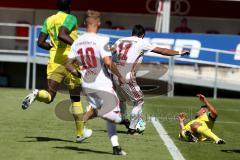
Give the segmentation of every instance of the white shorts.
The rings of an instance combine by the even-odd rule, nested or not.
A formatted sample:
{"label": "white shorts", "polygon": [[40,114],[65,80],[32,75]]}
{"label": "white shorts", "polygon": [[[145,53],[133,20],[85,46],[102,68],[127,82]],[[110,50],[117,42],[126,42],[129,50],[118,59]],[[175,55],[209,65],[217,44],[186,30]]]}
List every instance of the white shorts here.
{"label": "white shorts", "polygon": [[119,123],[120,123],[121,119],[120,109],[119,104],[119,100],[116,93],[113,88],[105,88],[101,90],[99,89],[84,89],[85,93],[86,93],[87,99],[89,103],[97,112],[97,116],[101,117],[112,122]]}

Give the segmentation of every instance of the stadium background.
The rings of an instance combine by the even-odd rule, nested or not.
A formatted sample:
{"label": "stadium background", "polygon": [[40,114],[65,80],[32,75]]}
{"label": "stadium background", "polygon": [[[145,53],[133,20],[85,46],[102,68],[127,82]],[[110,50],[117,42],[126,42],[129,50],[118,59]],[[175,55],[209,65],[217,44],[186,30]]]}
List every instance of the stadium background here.
{"label": "stadium background", "polygon": [[[173,159],[180,160],[178,156],[172,156],[169,151],[175,151],[172,145],[168,148],[160,136],[149,117],[155,117],[166,130],[160,135],[170,137],[186,160],[210,160],[214,159],[225,160],[239,160],[240,153],[239,116],[239,100],[221,98],[215,99],[208,98],[217,108],[219,116],[214,128],[214,132],[226,141],[226,145],[216,145],[211,142],[201,143],[189,143],[178,140],[179,127],[176,118],[180,112],[185,112],[189,115],[188,120],[193,117],[201,104],[196,97],[186,97],[182,95],[195,96],[199,91],[209,97],[220,97],[239,98],[240,94],[239,77],[239,57],[240,39],[239,35],[240,29],[239,11],[240,3],[235,0],[218,1],[212,0],[172,0],[171,11],[171,16],[166,18],[170,23],[169,28],[165,28],[164,33],[148,32],[146,36],[154,44],[175,49],[184,48],[191,50],[191,56],[172,59],[166,59],[166,57],[157,57],[149,53],[144,58],[145,63],[139,73],[141,86],[148,91],[156,86],[161,86],[153,94],[175,95],[174,97],[160,96],[154,96],[145,93],[144,118],[147,123],[147,128],[143,135],[133,137],[126,134],[126,129],[118,125],[118,133],[122,146],[128,153],[128,157],[114,157],[114,159],[150,160],[169,160]],[[47,52],[36,47],[34,39],[35,39],[46,17],[56,12],[55,0],[34,1],[30,0],[0,0],[0,87],[1,106],[0,111],[0,159],[21,160],[47,160],[64,159],[79,160],[90,159],[109,160],[113,158],[105,127],[105,121],[98,119],[90,121],[87,126],[93,130],[93,137],[80,144],[75,143],[74,126],[72,121],[65,121],[59,118],[56,113],[56,108],[64,108],[67,110],[58,110],[63,114],[68,111],[69,95],[61,90],[57,95],[56,100],[49,105],[34,103],[26,112],[21,109],[22,98],[27,95],[32,88],[44,88],[46,84],[45,76],[47,59]],[[88,9],[95,9],[102,12],[102,22],[104,29],[99,31],[106,36],[110,36],[112,42],[122,36],[128,36],[133,25],[139,23],[145,26],[148,31],[154,31],[157,18],[156,9],[156,0],[73,0],[73,12],[78,18],[80,28],[83,22],[84,12]],[[188,19],[188,27],[192,28],[192,33],[165,33],[173,32],[184,16]],[[104,22],[112,21],[112,30]],[[86,100],[83,96],[82,101],[84,106],[88,106]],[[79,28],[80,35],[83,29]],[[174,86],[174,92],[167,92],[172,90]]]}
{"label": "stadium background", "polygon": [[[233,54],[240,48],[239,41],[240,39],[238,35],[240,23],[238,9],[240,6],[240,2],[232,1],[217,1],[205,0],[201,1],[188,0],[172,1],[170,23],[169,31],[174,33],[174,29],[179,25],[182,18],[184,17],[188,19],[188,25],[192,30],[193,33],[183,34],[179,33],[173,34],[162,34],[154,33],[156,20],[156,0],[135,0],[129,1],[125,0],[119,1],[81,1],[73,0],[72,8],[74,14],[78,19],[79,27],[82,27],[84,15],[84,11],[88,9],[94,9],[102,12],[102,25],[106,28],[105,21],[111,21],[113,25],[111,29],[107,29],[100,32],[109,35],[114,40],[114,36],[127,36],[130,34],[129,30],[135,24],[143,24],[149,32],[146,37],[150,36],[153,43],[166,47],[164,40],[166,39],[175,41],[166,45],[176,50],[176,40],[182,39],[189,40],[197,40],[200,45],[193,44],[181,44],[183,49],[190,46],[192,57],[190,55],[191,62],[183,60],[175,62],[175,70],[169,70],[164,77],[159,77],[160,80],[167,82],[174,87],[174,95],[188,95],[192,96],[201,91],[208,96],[213,96],[215,92],[221,97],[239,97],[239,88],[237,79],[239,78],[239,57]],[[2,0],[0,3],[0,19],[1,23],[0,28],[0,75],[0,85],[6,87],[35,88],[35,79],[37,88],[45,88],[45,65],[48,59],[43,55],[44,51],[36,47],[33,39],[37,37],[39,30],[35,28],[43,24],[45,18],[54,13],[56,9],[55,0],[37,1],[25,0],[24,3],[20,0]],[[171,60],[155,57],[145,57],[146,62],[161,62],[167,67]],[[202,48],[223,50],[233,52],[228,54],[219,53],[219,57],[220,66],[215,66],[217,51],[203,51]],[[194,57],[196,50],[193,48],[199,48],[199,56]],[[185,70],[189,73],[181,77],[181,70]],[[210,35],[205,33],[216,33]],[[173,72],[174,76],[169,74],[172,74],[168,72]],[[171,79],[176,84],[171,83]],[[36,73],[34,71],[36,65]],[[152,38],[159,38],[158,40]]]}

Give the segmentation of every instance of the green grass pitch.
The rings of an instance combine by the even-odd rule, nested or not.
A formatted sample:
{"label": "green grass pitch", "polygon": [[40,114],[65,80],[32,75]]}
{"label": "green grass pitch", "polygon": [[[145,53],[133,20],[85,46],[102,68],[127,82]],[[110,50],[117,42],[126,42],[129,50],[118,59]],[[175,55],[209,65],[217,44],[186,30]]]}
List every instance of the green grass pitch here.
{"label": "green grass pitch", "polygon": [[[49,105],[37,102],[32,105],[28,110],[23,111],[20,106],[22,98],[29,92],[21,89],[14,89],[0,88],[0,155],[0,160],[56,160],[64,160],[68,159],[75,160],[94,160],[92,159],[104,160],[113,159],[111,145],[108,139],[106,131],[106,125],[104,121],[100,119],[96,119],[88,122],[87,126],[93,130],[93,136],[89,139],[80,144],[75,143],[75,128],[74,123],[61,120],[55,115],[55,107],[60,101],[68,99],[68,94],[59,93],[53,103]],[[163,143],[152,124],[147,120],[150,116],[154,116],[158,117],[172,139],[183,155],[186,160],[210,160],[214,159],[223,160],[240,160],[240,120],[239,116],[240,110],[240,100],[235,100],[221,99],[212,101],[217,108],[219,113],[219,117],[215,125],[214,132],[228,142],[226,145],[216,145],[211,142],[207,142],[195,144],[184,142],[178,140],[178,125],[175,119],[179,112],[185,111],[192,117],[201,104],[196,98],[179,97],[169,98],[162,96],[153,98],[146,97],[144,108],[144,117],[147,122],[147,129],[143,135],[135,136],[126,135],[124,127],[118,126],[120,144],[128,154],[126,157],[114,157],[114,159],[148,160],[170,160],[172,159],[166,147]]]}

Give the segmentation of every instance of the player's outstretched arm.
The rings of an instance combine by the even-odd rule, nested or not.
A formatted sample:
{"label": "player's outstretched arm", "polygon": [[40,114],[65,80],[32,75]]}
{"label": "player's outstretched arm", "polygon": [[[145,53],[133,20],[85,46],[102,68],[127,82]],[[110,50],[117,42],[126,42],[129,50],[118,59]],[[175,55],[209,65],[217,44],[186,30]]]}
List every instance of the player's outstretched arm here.
{"label": "player's outstretched arm", "polygon": [[63,26],[61,26],[59,30],[58,39],[69,45],[72,45],[74,41],[70,36],[70,31],[68,30],[69,29]]}
{"label": "player's outstretched arm", "polygon": [[212,118],[216,119],[218,115],[216,108],[210,103],[204,95],[200,94],[196,95],[198,96],[200,101],[204,103],[208,108],[211,113]]}
{"label": "player's outstretched arm", "polygon": [[77,61],[75,59],[71,59],[69,58],[65,61],[64,65],[67,70],[72,74],[77,77],[81,77],[81,72],[80,74],[79,69],[78,71],[74,65],[74,63]]}
{"label": "player's outstretched arm", "polygon": [[182,51],[177,51],[169,49],[157,47],[155,47],[152,51],[152,52],[163,55],[168,56],[183,55],[189,55],[190,54],[189,51],[184,50]]}
{"label": "player's outstretched arm", "polygon": [[53,47],[49,44],[51,43],[46,42],[47,38],[48,38],[48,34],[46,34],[42,32],[41,32],[38,38],[38,39],[37,43],[39,47],[47,50],[49,50]]}
{"label": "player's outstretched arm", "polygon": [[178,117],[180,129],[181,131],[184,130],[184,122],[186,118],[186,113],[185,112],[181,112]]}
{"label": "player's outstretched arm", "polygon": [[119,81],[121,84],[126,83],[124,78],[122,76],[117,68],[116,64],[114,63],[113,62],[111,57],[107,56],[108,57],[104,57],[103,60],[104,63],[109,70],[118,77]]}

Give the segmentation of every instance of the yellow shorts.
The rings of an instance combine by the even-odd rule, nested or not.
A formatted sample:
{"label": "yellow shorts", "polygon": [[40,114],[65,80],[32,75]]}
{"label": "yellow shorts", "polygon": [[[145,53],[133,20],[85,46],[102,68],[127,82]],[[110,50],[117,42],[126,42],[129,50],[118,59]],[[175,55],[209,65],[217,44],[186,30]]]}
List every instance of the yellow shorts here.
{"label": "yellow shorts", "polygon": [[76,87],[81,85],[81,79],[78,77],[74,76],[69,72],[66,70],[65,66],[61,65],[62,64],[52,63],[48,63],[47,68],[47,79],[50,79],[55,81],[59,83],[63,82],[66,85],[71,89],[77,88]]}
{"label": "yellow shorts", "polygon": [[[191,129],[191,126],[192,124],[197,122],[198,123],[202,126],[204,126],[208,128],[207,124],[203,121],[198,119],[194,119],[196,120],[193,120],[188,123],[184,126],[184,130],[179,134],[179,137],[185,139],[183,140],[187,140],[187,137],[185,135],[185,131],[190,131],[192,134],[193,132]],[[204,141],[208,139],[204,136],[200,134],[196,134],[194,133],[194,137],[195,135],[198,139],[198,141]]]}

